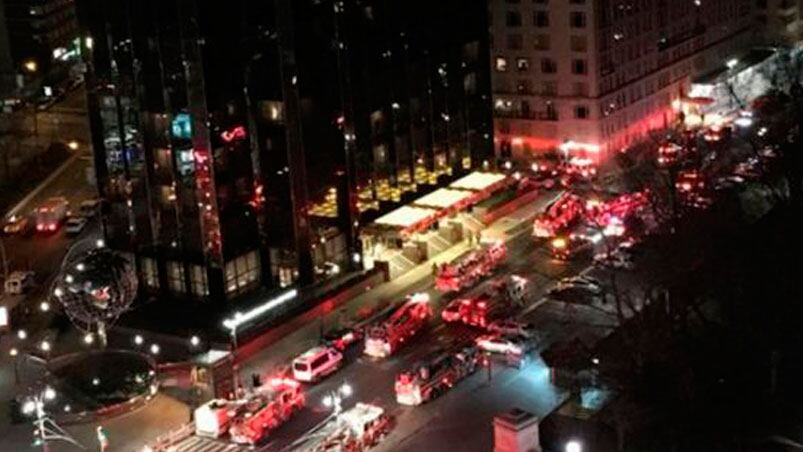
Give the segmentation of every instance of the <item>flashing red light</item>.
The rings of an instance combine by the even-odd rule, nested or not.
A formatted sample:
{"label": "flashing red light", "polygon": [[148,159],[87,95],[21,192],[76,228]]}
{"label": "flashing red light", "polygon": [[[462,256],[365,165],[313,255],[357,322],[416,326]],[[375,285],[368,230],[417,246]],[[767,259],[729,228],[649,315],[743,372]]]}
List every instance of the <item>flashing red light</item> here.
{"label": "flashing red light", "polygon": [[478,304],[478,307],[483,308],[487,307],[486,306],[486,303],[484,301],[480,301]]}
{"label": "flashing red light", "polygon": [[242,126],[237,126],[229,130],[225,131],[221,133],[221,137],[225,142],[229,143],[236,140],[240,140],[245,138],[246,134],[245,128]]}
{"label": "flashing red light", "polygon": [[55,231],[56,229],[56,224],[51,223],[51,224],[48,225],[48,230],[51,231]]}
{"label": "flashing red light", "polygon": [[44,225],[40,224],[37,224],[36,227],[37,231],[44,231],[45,229]]}

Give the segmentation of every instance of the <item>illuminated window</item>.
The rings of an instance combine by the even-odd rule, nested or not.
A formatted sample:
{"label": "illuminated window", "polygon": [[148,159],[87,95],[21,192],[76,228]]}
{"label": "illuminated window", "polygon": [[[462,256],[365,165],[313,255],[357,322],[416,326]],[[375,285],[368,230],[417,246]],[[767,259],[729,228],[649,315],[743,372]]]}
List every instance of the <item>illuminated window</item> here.
{"label": "illuminated window", "polygon": [[147,288],[155,289],[159,287],[159,283],[157,266],[155,260],[152,258],[143,257],[141,260],[141,265],[142,279]]}
{"label": "illuminated window", "polygon": [[501,72],[506,72],[508,68],[508,66],[507,59],[503,57],[496,57],[495,60],[495,67],[496,71]]}
{"label": "illuminated window", "polygon": [[529,70],[529,59],[525,58],[517,58],[516,62],[517,70],[523,72]]}
{"label": "illuminated window", "polygon": [[171,126],[171,130],[173,137],[183,139],[190,139],[192,136],[192,130],[191,119],[190,115],[184,113],[180,113],[175,116],[172,122]]}
{"label": "illuminated window", "polygon": [[184,274],[184,267],[181,262],[169,261],[167,264],[167,274],[168,286],[171,291],[175,293],[185,293]]}
{"label": "illuminated window", "polygon": [[259,281],[259,272],[260,266],[259,259],[256,250],[231,260],[225,264],[226,292],[229,294],[239,293],[255,286]]}
{"label": "illuminated window", "polygon": [[197,265],[191,265],[190,277],[191,289],[193,295],[199,297],[204,297],[209,295],[209,292],[206,269],[204,267]]}

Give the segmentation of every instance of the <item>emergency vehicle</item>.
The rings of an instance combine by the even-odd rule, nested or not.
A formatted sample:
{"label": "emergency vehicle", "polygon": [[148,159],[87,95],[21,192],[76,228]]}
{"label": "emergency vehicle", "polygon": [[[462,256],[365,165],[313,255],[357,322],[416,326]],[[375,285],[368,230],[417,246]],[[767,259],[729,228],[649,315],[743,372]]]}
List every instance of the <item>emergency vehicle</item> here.
{"label": "emergency vehicle", "polygon": [[365,345],[364,354],[376,358],[383,358],[391,355],[403,344],[419,332],[433,315],[432,309],[429,304],[429,297],[425,292],[408,296],[408,301],[400,307],[385,321],[369,328],[365,337]]}
{"label": "emergency vehicle", "polygon": [[441,316],[445,323],[462,323],[469,326],[484,328],[492,321],[496,319],[504,316],[507,310],[503,303],[496,301],[486,294],[475,297],[462,298],[454,300],[442,311]]}
{"label": "emergency vehicle", "polygon": [[569,228],[582,219],[585,209],[585,204],[581,198],[575,194],[566,192],[551,204],[547,208],[544,212],[536,217],[533,223],[533,234],[535,237],[546,238],[552,237]]}
{"label": "emergency vehicle", "polygon": [[[231,422],[228,432],[232,443],[254,445],[266,437],[268,433],[285,422],[296,412],[304,406],[304,397],[300,383],[294,380],[285,378],[273,378],[265,385],[255,390],[251,397],[239,404],[236,414],[230,421]],[[198,421],[196,416],[196,432],[198,429]]]}
{"label": "emergency vehicle", "polygon": [[371,404],[357,403],[354,407],[335,416],[311,434],[300,444],[292,449],[303,452],[360,452],[365,451],[377,445],[389,432],[392,427],[392,419],[383,408]]}
{"label": "emergency vehicle", "polygon": [[681,152],[682,148],[674,143],[668,142],[661,145],[658,149],[658,153],[657,162],[659,166],[663,167],[667,167],[673,165],[678,162]]}
{"label": "emergency vehicle", "polygon": [[293,376],[295,380],[306,382],[317,382],[322,378],[336,372],[343,364],[343,354],[334,347],[322,346],[317,346],[308,350],[293,360],[292,366]]}
{"label": "emergency vehicle", "polygon": [[440,353],[435,355],[424,363],[416,365],[413,369],[399,374],[395,384],[396,401],[404,405],[420,405],[437,397],[450,389],[457,383],[475,372],[481,363],[482,357],[477,348],[473,346],[468,346],[453,352]]}
{"label": "emergency vehicle", "polygon": [[502,263],[506,256],[506,245],[501,241],[483,244],[480,249],[470,253],[456,263],[444,264],[438,268],[436,275],[436,288],[443,293],[461,290],[470,287],[489,274]]}

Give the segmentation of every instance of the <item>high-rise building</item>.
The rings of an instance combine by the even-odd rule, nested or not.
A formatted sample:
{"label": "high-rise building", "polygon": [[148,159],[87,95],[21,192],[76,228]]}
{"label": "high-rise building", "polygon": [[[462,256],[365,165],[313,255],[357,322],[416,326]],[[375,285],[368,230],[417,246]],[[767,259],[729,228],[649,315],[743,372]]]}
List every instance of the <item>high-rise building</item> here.
{"label": "high-rise building", "polygon": [[108,245],[135,255],[142,289],[155,295],[199,299],[227,300],[257,289],[304,284],[359,263],[358,228],[381,213],[462,174],[493,156],[486,1],[478,0],[405,1],[307,0],[226,1],[176,0],[78,0],[87,70],[86,76],[98,188],[105,202],[102,218]]}
{"label": "high-rise building", "polygon": [[803,1],[799,0],[756,0],[755,4],[756,22],[760,33],[765,43],[776,45],[792,45],[798,43],[803,37],[803,17],[801,13],[803,6]]}
{"label": "high-rise building", "polygon": [[58,69],[62,62],[74,60],[78,53],[77,30],[74,0],[0,0],[0,41],[0,71],[5,77],[6,81],[15,79],[17,74],[31,78],[49,74],[54,68]]}
{"label": "high-rise building", "polygon": [[752,35],[751,0],[491,0],[492,34],[492,74],[497,154],[503,157],[526,158],[537,152],[558,150],[598,160],[639,140],[649,131],[672,125],[679,108],[679,102],[687,92],[691,76],[725,63],[729,55],[748,46]]}

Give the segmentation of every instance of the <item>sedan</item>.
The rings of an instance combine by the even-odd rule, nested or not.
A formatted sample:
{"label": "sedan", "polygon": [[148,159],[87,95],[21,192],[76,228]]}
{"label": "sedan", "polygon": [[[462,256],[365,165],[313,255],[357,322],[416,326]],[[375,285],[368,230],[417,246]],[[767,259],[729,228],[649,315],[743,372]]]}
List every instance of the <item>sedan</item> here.
{"label": "sedan", "polygon": [[65,233],[70,236],[74,236],[78,235],[83,231],[87,224],[88,220],[84,217],[70,217],[67,221],[65,227]]}
{"label": "sedan", "polygon": [[522,336],[489,334],[481,336],[476,339],[476,343],[479,348],[487,352],[505,354],[509,353],[516,354],[522,354],[527,350],[528,342],[528,338]]}
{"label": "sedan", "polygon": [[13,215],[8,218],[3,226],[3,233],[7,235],[11,235],[22,234],[28,230],[29,222],[27,217],[21,216]]}

